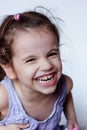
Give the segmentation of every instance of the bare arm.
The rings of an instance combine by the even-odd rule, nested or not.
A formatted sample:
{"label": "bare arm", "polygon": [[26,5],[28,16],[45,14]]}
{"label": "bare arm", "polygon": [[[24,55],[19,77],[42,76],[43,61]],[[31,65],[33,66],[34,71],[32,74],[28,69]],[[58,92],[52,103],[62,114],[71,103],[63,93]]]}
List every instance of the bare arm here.
{"label": "bare arm", "polygon": [[77,119],[75,110],[73,101],[72,94],[70,93],[68,93],[66,98],[64,106],[64,110],[65,116],[67,120],[67,126],[69,130],[72,130],[72,128],[79,128],[79,127]]}
{"label": "bare arm", "polygon": [[71,90],[73,86],[72,80],[68,77],[66,75],[65,77],[67,88],[67,94],[66,99],[64,105],[64,113],[67,120],[67,128],[68,130],[72,130],[72,128],[76,128],[80,129],[77,119],[75,110],[74,105],[73,99],[72,95]]}
{"label": "bare arm", "polygon": [[24,129],[29,127],[29,124],[25,124],[21,125],[23,124],[19,125],[21,124],[17,125],[9,124],[11,125],[4,126],[0,126],[0,130],[19,130]]}
{"label": "bare arm", "polygon": [[[0,121],[3,120],[7,113],[8,109],[8,96],[6,91],[4,87],[0,85]],[[21,129],[29,127],[29,124],[20,124],[22,125],[19,124],[15,125],[17,124],[13,125],[15,124],[11,124],[4,126],[0,126],[0,130],[21,130]]]}
{"label": "bare arm", "polygon": [[8,96],[5,88],[3,87],[5,86],[0,85],[0,120],[4,119],[5,115],[6,116],[8,108]]}

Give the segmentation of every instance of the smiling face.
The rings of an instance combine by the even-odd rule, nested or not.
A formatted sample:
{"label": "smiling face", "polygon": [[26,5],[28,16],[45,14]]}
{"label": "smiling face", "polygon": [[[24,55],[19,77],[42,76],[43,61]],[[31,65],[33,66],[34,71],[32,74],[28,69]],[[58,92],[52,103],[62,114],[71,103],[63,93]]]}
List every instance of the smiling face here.
{"label": "smiling face", "polygon": [[17,84],[23,88],[27,88],[32,91],[39,92],[45,94],[49,94],[54,92],[56,88],[58,82],[61,76],[62,70],[62,66],[60,58],[57,44],[57,40],[55,36],[50,32],[45,29],[39,30],[36,29],[32,30],[28,30],[24,32],[23,31],[19,31],[16,33],[14,42],[12,47],[13,51],[13,60],[12,58],[14,73],[16,76],[16,80]]}

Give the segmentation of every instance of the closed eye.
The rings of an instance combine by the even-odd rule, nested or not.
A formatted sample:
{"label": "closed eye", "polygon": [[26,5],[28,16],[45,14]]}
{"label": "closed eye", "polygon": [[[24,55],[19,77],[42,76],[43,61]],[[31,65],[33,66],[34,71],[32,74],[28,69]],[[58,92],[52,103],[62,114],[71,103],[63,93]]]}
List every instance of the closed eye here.
{"label": "closed eye", "polygon": [[55,51],[50,53],[49,52],[48,57],[53,57],[57,55],[58,55],[58,51]]}
{"label": "closed eye", "polygon": [[32,59],[28,59],[26,62],[26,63],[35,61],[37,59],[33,58],[30,58]]}

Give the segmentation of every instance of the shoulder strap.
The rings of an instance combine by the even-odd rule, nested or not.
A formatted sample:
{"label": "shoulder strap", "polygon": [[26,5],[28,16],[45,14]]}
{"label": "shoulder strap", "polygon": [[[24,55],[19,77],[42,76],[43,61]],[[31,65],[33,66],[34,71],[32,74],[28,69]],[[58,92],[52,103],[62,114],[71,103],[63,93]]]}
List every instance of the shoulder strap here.
{"label": "shoulder strap", "polygon": [[59,83],[60,81],[59,86],[59,99],[58,103],[62,105],[64,103],[66,95],[66,83],[63,75],[62,75],[60,80]]}

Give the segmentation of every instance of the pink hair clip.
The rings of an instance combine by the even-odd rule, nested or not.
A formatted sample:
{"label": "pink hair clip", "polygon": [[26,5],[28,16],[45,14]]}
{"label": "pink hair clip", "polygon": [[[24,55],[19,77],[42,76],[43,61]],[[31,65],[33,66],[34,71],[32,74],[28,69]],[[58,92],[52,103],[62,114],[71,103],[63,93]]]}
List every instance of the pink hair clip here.
{"label": "pink hair clip", "polygon": [[14,19],[18,21],[20,17],[20,15],[19,14],[15,14],[14,17]]}
{"label": "pink hair clip", "polygon": [[73,128],[73,130],[78,130],[78,128]]}

